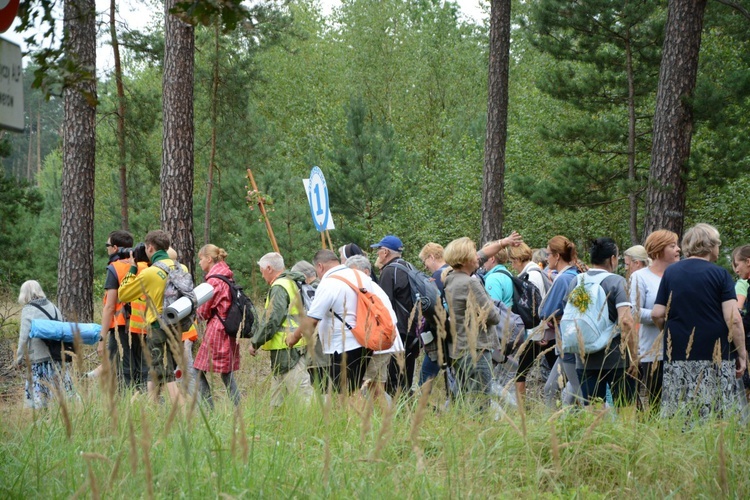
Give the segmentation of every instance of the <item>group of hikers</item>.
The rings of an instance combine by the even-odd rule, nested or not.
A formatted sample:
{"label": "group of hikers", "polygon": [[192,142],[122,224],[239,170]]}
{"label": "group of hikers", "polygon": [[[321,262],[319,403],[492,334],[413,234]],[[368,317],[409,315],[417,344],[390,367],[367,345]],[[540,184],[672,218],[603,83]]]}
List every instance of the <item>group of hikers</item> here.
{"label": "group of hikers", "polygon": [[[549,239],[545,248],[532,250],[516,232],[478,248],[470,238],[458,238],[445,245],[426,243],[418,255],[426,274],[403,258],[404,246],[399,238],[390,234],[370,246],[375,262],[356,244],[316,252],[311,262],[301,261],[288,268],[280,253],[267,253],[256,262],[269,288],[263,305],[247,311],[247,321],[253,321],[246,352],[254,357],[260,350],[269,351],[271,374],[270,404],[276,408],[291,396],[308,402],[316,392],[343,392],[387,399],[427,390],[442,373],[449,400],[487,407],[497,366],[517,362],[513,377],[517,405],[526,405],[526,381],[534,366],[544,364],[550,372],[541,392],[547,406],[588,405],[600,399],[616,406],[637,406],[667,416],[682,413],[702,417],[734,411],[746,401],[741,381],[747,366],[745,340],[750,244],[735,249],[731,257],[738,283],[717,263],[721,241],[715,227],[699,223],[685,232],[681,243],[673,231],[656,230],[640,245],[627,249],[622,256],[613,238],[601,237],[591,242],[588,267],[580,260],[575,243],[560,234]],[[105,283],[100,354],[120,385],[158,397],[163,386],[175,404],[191,393],[213,407],[207,372],[219,373],[233,404],[241,404],[235,373],[240,367],[240,335],[226,325],[237,300],[237,287],[224,250],[208,243],[198,253],[200,267],[214,294],[195,311],[199,328],[176,329],[163,321],[163,302],[172,269],[181,267],[170,245],[170,234],[157,229],[146,234],[141,260],[122,253],[133,246],[133,237],[126,231],[112,231],[105,245],[110,258]],[[27,406],[44,407],[54,391],[74,389],[67,365],[53,359],[45,342],[29,336],[31,320],[62,316],[35,280],[23,283],[18,300],[23,307],[16,364],[28,370],[25,397]],[[374,344],[363,332],[385,332]],[[102,366],[86,375],[95,376],[110,373]],[[193,362],[194,343],[200,343]]]}

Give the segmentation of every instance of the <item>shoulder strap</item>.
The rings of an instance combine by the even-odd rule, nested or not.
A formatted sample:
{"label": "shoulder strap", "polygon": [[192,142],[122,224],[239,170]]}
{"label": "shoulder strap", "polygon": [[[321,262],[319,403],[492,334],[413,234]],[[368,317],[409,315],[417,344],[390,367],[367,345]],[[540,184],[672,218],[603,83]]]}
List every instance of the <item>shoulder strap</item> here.
{"label": "shoulder strap", "polygon": [[59,321],[57,314],[57,311],[55,311],[55,317],[53,318],[43,307],[38,304],[30,302],[27,304],[30,305],[36,308],[46,315],[49,319],[50,320],[55,321]]}
{"label": "shoulder strap", "polygon": [[[332,274],[328,277],[334,278],[347,284],[351,289],[357,293],[363,290],[361,279],[356,271],[354,273],[357,280],[358,289],[353,283],[341,276]],[[346,322],[339,314],[331,309],[331,311],[335,317],[351,331],[354,328]]]}
{"label": "shoulder strap", "polygon": [[153,265],[167,273],[169,273],[171,269],[169,266],[160,261],[156,261],[158,262],[154,262]]}
{"label": "shoulder strap", "polygon": [[212,275],[206,276],[206,280],[210,279],[211,278],[216,278],[221,280],[229,285],[231,285],[235,284],[234,280],[228,277],[228,276],[217,274]]}
{"label": "shoulder strap", "polygon": [[603,280],[613,274],[609,272],[605,271],[603,272],[599,272],[593,275],[591,275],[587,273],[581,273],[584,275],[588,275],[591,279],[590,283],[595,283],[599,285],[603,282]]}
{"label": "shoulder strap", "polygon": [[[514,277],[507,269],[503,268],[498,270],[494,272],[499,272],[504,274],[513,279]],[[486,276],[490,276],[489,275],[494,273],[491,272],[486,275]]]}
{"label": "shoulder strap", "polygon": [[397,259],[387,265],[386,267],[392,266],[396,268],[396,269],[400,269],[404,271],[409,271],[414,270],[413,266],[403,264],[396,261]]}

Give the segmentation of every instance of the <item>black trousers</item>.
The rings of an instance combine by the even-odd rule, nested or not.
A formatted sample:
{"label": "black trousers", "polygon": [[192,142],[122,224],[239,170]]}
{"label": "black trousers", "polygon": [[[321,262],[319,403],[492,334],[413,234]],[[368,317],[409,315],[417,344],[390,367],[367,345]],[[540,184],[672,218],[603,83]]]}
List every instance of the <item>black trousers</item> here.
{"label": "black trousers", "polygon": [[372,352],[360,346],[360,348],[342,353],[334,353],[331,360],[330,373],[334,390],[338,392],[345,390],[351,393],[355,393],[361,387],[368,362],[371,358]]}
{"label": "black trousers", "polygon": [[[138,390],[145,390],[148,377],[149,368],[144,352],[146,348],[146,335],[130,334],[127,326],[119,326],[115,329],[109,329],[107,347],[110,361],[116,374],[119,387],[124,388],[132,387]],[[120,349],[118,342],[122,347],[122,355],[120,355]]]}
{"label": "black trousers", "polygon": [[414,374],[416,361],[420,353],[420,344],[416,337],[408,335],[404,341],[405,353],[405,368],[402,370],[395,355],[391,359],[388,368],[388,379],[386,383],[386,390],[390,395],[394,395],[400,390],[402,394],[409,394],[413,383]]}

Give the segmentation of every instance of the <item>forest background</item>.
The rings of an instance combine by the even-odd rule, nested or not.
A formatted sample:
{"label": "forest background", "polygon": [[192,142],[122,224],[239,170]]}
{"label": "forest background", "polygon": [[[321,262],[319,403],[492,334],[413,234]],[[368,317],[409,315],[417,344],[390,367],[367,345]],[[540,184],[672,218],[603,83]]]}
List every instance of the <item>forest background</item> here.
{"label": "forest background", "polygon": [[[428,240],[445,244],[461,235],[480,240],[488,92],[489,25],[461,17],[455,3],[432,0],[346,1],[325,15],[317,2],[270,3],[262,15],[231,30],[199,25],[195,29],[194,113],[195,143],[193,212],[196,249],[208,241],[226,249],[239,281],[255,290],[263,289],[255,261],[272,249],[245,176],[251,167],[268,206],[279,245],[288,263],[310,258],[320,246],[301,183],[313,165],[321,166],[327,178],[336,230],[331,233],[335,247],[353,241],[365,247],[389,233],[401,236],[410,261]],[[579,2],[512,2],[503,231],[518,230],[532,247],[543,247],[550,236],[563,233],[585,250],[593,237],[612,236],[622,249],[642,241],[657,87],[667,8],[663,1]],[[706,221],[719,227],[725,251],[747,242],[750,105],[750,16],[746,2],[711,1],[706,5],[696,90],[689,100],[695,122],[689,163],[683,174],[689,185],[684,225]],[[52,296],[56,293],[61,217],[63,107],[60,90],[31,88],[37,67],[28,65],[24,73],[27,128],[23,134],[0,134],[0,154],[4,172],[0,189],[0,285],[13,291],[26,279],[38,279]],[[140,31],[118,24],[125,96],[127,226],[139,242],[150,229],[160,228],[160,171],[162,167],[162,82],[165,38],[162,6],[152,5],[150,22]],[[123,226],[118,150],[118,100],[114,75],[98,73],[94,228],[96,297],[100,296],[106,260],[106,234]],[[104,32],[110,28],[100,16],[97,26]]]}

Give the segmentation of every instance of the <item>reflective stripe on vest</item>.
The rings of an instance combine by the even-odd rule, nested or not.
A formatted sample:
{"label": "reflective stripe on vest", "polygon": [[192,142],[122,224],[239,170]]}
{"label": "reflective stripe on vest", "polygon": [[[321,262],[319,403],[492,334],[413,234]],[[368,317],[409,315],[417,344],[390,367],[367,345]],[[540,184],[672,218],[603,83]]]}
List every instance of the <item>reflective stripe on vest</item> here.
{"label": "reflective stripe on vest", "polygon": [[[271,286],[280,286],[284,288],[289,298],[290,303],[286,319],[282,322],[280,330],[275,333],[274,336],[261,347],[264,350],[278,350],[287,348],[285,340],[288,333],[293,332],[299,325],[299,310],[298,305],[300,301],[298,294],[298,287],[290,278],[277,278]],[[302,347],[306,345],[306,339],[303,337],[294,347]],[[270,291],[266,298],[265,307],[268,310],[270,298]]]}
{"label": "reflective stripe on vest", "polygon": [[[124,304],[118,301],[116,302],[113,319],[109,326],[110,330],[118,326],[125,326],[128,322],[128,318],[124,315],[125,312],[123,308]],[[119,260],[111,263],[117,275],[118,284],[122,283],[124,276],[129,272],[130,264]],[[107,305],[107,292],[105,289],[105,294],[103,298],[103,305]]]}
{"label": "reflective stripe on vest", "polygon": [[[130,332],[134,334],[146,334],[148,330],[148,325],[146,321],[146,315],[147,305],[145,301],[145,296],[131,302]],[[148,267],[148,264],[144,262],[138,262],[138,274],[144,269]]]}

